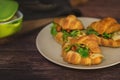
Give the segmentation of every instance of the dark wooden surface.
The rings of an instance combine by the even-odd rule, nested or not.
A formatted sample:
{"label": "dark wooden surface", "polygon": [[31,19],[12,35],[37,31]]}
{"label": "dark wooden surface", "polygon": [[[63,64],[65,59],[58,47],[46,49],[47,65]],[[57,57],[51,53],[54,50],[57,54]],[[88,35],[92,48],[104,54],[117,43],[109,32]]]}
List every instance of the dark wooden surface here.
{"label": "dark wooden surface", "polygon": [[[38,29],[23,35],[18,37],[13,37],[14,39],[5,44],[1,44],[0,47],[0,80],[120,80],[120,64],[118,64],[114,66],[102,69],[94,70],[79,70],[67,68],[57,65],[49,61],[42,56],[38,51],[35,43],[37,35],[41,29],[42,28],[38,28]],[[117,19],[120,19],[120,0],[88,0],[90,1],[86,4],[87,5],[75,7],[77,8],[82,12],[82,16],[91,17],[102,17],[111,16]],[[30,23],[29,25],[31,25]],[[44,27],[43,25],[42,27]]]}

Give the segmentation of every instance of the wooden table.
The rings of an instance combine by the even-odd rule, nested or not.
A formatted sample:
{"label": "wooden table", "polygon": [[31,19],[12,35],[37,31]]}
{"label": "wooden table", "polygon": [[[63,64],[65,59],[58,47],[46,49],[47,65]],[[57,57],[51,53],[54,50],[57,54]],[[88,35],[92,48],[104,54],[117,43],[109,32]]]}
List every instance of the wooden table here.
{"label": "wooden table", "polygon": [[[5,44],[1,44],[0,47],[0,79],[3,80],[120,80],[120,64],[118,64],[114,66],[106,68],[94,70],[79,70],[67,68],[60,66],[49,61],[43,57],[37,49],[36,47],[36,43],[35,43],[37,35],[41,29],[42,28],[37,28],[39,29],[30,32],[19,37],[12,37],[15,39],[13,39],[9,42]],[[119,20],[120,18],[120,0],[89,0],[89,1],[86,5],[82,6],[80,6],[76,7],[82,12],[82,16],[91,17],[101,17],[111,16]],[[31,25],[30,23],[29,25]],[[42,27],[44,27],[43,25]]]}

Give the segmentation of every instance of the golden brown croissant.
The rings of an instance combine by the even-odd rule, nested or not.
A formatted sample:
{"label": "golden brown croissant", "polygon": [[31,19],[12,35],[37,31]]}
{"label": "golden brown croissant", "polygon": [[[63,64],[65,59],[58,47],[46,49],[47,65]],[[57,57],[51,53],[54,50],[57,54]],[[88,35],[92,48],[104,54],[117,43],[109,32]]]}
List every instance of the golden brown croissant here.
{"label": "golden brown croissant", "polygon": [[68,42],[63,44],[62,49],[62,56],[65,61],[72,64],[80,64],[85,65],[100,64],[102,62],[103,54],[102,56],[101,51],[97,42],[96,41],[97,39],[92,35],[88,35],[90,36],[83,36],[78,38],[80,39],[72,39]]}
{"label": "golden brown croissant", "polygon": [[[104,39],[106,38],[96,36],[96,37],[98,40],[98,44],[102,46],[111,47],[120,47],[120,39],[116,40],[110,39]],[[120,36],[119,35],[119,37],[120,37]]]}
{"label": "golden brown croissant", "polygon": [[69,40],[69,38],[75,37],[73,38],[83,35],[84,35],[86,34],[82,31],[80,30],[83,30],[83,26],[80,20],[79,21],[75,15],[68,15],[67,17],[61,18],[55,18],[53,22],[54,26],[52,26],[51,31],[51,32],[55,39],[58,43],[63,44],[63,42],[65,42]]}
{"label": "golden brown croissant", "polygon": [[70,15],[64,18],[55,18],[54,21],[56,23],[60,26],[63,28],[61,29],[68,30],[72,30],[79,29],[77,30],[82,29],[83,29],[83,26],[81,21],[77,19],[78,18],[74,15]]}
{"label": "golden brown croissant", "polygon": [[120,47],[120,25],[114,18],[108,17],[106,18],[105,18],[99,21],[95,22],[92,23],[87,29],[87,34],[95,34],[98,39],[99,44],[104,46],[115,47]]}

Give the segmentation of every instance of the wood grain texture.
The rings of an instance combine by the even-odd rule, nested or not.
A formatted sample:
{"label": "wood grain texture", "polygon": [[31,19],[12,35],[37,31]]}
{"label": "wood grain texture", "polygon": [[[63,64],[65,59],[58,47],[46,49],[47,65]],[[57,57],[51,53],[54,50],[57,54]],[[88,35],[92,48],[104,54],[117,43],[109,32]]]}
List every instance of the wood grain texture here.
{"label": "wood grain texture", "polygon": [[[42,56],[38,51],[36,47],[36,42],[35,44],[36,38],[40,30],[46,26],[41,26],[41,28],[36,28],[35,30],[18,37],[12,37],[12,40],[5,44],[1,44],[0,47],[0,79],[3,80],[120,80],[119,71],[120,73],[120,64],[110,67],[102,69],[94,70],[79,70],[67,68],[57,65],[49,61]],[[83,6],[78,6],[77,8],[82,11],[83,15],[83,16],[96,17],[101,17],[110,16],[120,19],[120,14],[119,16],[120,10],[120,5],[119,7],[120,0],[89,0],[87,4]],[[29,25],[33,25],[32,21]],[[40,23],[36,24],[34,25],[40,25],[38,24]]]}
{"label": "wood grain texture", "polygon": [[79,8],[81,11],[83,15],[83,16],[92,17],[105,17],[110,16],[116,18],[120,18],[119,14],[120,12],[120,8],[119,10],[120,6],[119,4],[120,2],[119,0],[89,0],[87,4],[83,6],[80,6]]}

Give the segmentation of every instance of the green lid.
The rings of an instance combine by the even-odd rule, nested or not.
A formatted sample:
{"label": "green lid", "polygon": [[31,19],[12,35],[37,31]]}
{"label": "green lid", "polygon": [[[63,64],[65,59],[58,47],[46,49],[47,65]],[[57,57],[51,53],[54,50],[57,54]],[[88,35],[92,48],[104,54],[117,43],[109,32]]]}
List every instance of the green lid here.
{"label": "green lid", "polygon": [[0,0],[0,22],[6,21],[10,19],[14,16],[17,11],[18,7],[19,6],[17,2],[13,0]]}

